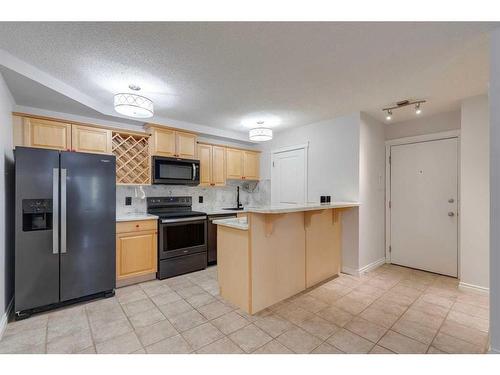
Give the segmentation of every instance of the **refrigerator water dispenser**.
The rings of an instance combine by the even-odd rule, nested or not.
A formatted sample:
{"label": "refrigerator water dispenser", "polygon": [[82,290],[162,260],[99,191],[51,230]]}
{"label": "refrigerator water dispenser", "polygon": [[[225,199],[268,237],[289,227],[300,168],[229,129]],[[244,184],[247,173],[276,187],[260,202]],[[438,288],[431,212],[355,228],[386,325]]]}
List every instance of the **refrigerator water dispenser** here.
{"label": "refrigerator water dispenser", "polygon": [[52,199],[22,199],[23,221],[23,231],[31,231],[48,230],[52,230]]}

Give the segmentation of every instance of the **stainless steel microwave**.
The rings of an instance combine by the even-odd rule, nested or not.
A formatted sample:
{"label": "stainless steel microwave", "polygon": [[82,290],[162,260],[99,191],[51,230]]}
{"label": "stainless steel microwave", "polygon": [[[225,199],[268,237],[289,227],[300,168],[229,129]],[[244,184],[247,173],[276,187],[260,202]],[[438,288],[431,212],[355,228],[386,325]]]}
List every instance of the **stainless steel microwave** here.
{"label": "stainless steel microwave", "polygon": [[199,160],[189,159],[183,159],[166,157],[152,156],[152,180],[153,184],[185,185],[190,185],[192,186],[199,185],[200,179],[200,165]]}

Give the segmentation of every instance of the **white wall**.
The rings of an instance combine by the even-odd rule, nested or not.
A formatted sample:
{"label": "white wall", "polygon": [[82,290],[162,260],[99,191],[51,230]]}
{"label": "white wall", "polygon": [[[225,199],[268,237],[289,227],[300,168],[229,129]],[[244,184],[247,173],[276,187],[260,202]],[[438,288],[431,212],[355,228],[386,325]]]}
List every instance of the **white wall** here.
{"label": "white wall", "polygon": [[308,163],[308,202],[319,202],[320,195],[331,195],[333,200],[340,200],[357,201],[359,197],[359,148],[360,114],[356,113],[351,115],[307,125],[276,133],[273,140],[262,144],[263,152],[261,160],[261,174],[263,179],[270,179],[270,156],[272,151],[282,147],[301,144],[309,142]]}
{"label": "white wall", "polygon": [[500,27],[492,32],[490,40],[490,80],[489,89],[490,111],[490,229],[490,270],[490,344],[492,352],[500,353],[500,229],[500,189]]}
{"label": "white wall", "polygon": [[375,263],[385,261],[385,125],[365,114],[361,112],[360,125],[360,143],[359,150],[360,154],[359,163],[359,200],[361,204],[359,208],[359,269]]}
{"label": "white wall", "polygon": [[416,118],[413,120],[390,124],[386,124],[385,135],[387,139],[394,139],[427,134],[447,131],[452,130],[460,129],[461,119],[460,110],[456,110],[456,111],[441,113],[429,116],[421,117]]}
{"label": "white wall", "polygon": [[0,75],[0,181],[0,282],[0,337],[1,337],[6,319],[6,309],[12,297],[13,285],[13,229],[12,225],[14,221],[11,216],[13,185],[13,172],[12,133],[12,118],[11,113],[14,103],[10,93],[1,74]]}
{"label": "white wall", "polygon": [[489,206],[490,202],[489,193],[489,108],[487,95],[465,99],[462,103],[461,115],[460,160],[460,218],[460,280],[463,285],[469,285],[487,288],[489,284]]}

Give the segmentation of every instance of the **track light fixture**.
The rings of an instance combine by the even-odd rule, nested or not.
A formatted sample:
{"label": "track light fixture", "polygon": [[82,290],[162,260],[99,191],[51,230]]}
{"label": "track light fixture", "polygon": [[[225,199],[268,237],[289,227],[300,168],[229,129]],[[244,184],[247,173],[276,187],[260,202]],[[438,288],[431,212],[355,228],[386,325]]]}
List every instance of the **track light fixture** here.
{"label": "track light fixture", "polygon": [[415,114],[419,116],[422,112],[422,104],[426,102],[426,100],[405,100],[403,101],[397,102],[395,106],[388,107],[381,109],[386,113],[386,117],[385,117],[387,121],[391,121],[392,119],[392,112],[394,109],[398,109],[410,105],[415,105]]}
{"label": "track light fixture", "polygon": [[421,105],[422,104],[418,103],[415,106],[415,113],[416,115],[420,115],[422,112],[421,107],[420,109]]}

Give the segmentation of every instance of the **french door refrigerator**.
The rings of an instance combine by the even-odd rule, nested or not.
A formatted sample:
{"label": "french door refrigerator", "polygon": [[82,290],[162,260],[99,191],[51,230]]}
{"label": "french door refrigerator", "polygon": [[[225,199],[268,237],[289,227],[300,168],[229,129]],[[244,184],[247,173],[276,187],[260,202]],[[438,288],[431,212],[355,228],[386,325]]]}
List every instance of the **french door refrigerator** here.
{"label": "french door refrigerator", "polygon": [[15,148],[15,208],[16,212],[15,265],[15,306],[16,318],[25,318],[35,311],[84,297],[88,298],[98,294],[110,295],[114,294],[116,261],[115,252],[116,191],[115,180],[115,156],[19,147]]}

